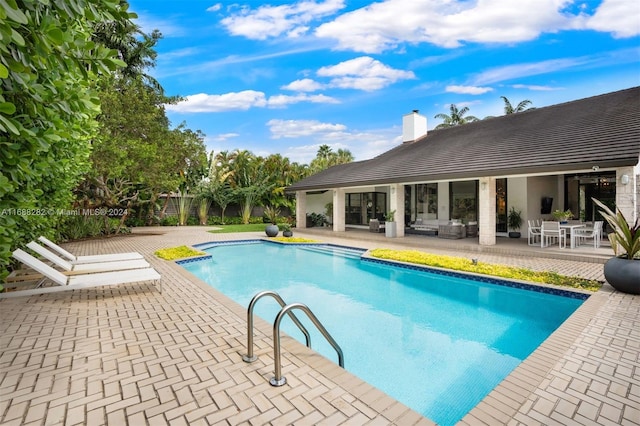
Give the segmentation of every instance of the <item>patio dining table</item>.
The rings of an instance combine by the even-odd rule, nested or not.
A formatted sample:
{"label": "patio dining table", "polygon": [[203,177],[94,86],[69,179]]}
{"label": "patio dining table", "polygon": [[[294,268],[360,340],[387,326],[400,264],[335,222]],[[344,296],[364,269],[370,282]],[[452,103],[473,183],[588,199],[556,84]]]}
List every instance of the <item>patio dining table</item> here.
{"label": "patio dining table", "polygon": [[567,231],[566,232],[570,234],[570,248],[573,249],[576,247],[576,235],[574,231],[575,229],[584,227],[587,225],[584,223],[572,223],[562,224],[562,223],[559,225],[561,229],[566,229]]}

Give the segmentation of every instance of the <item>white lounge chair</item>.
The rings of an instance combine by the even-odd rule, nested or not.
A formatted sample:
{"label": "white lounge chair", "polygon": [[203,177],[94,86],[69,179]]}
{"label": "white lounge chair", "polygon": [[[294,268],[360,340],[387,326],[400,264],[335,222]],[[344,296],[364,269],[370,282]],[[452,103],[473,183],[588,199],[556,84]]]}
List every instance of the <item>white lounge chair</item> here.
{"label": "white lounge chair", "polygon": [[13,252],[13,257],[51,280],[56,285],[49,287],[44,287],[0,293],[0,298],[7,298],[48,293],[103,286],[114,285],[147,281],[152,281],[159,284],[159,289],[162,293],[161,275],[155,269],[151,268],[134,269],[128,270],[67,276],[51,267],[23,250],[18,249]]}
{"label": "white lounge chair", "polygon": [[62,258],[46,248],[33,241],[27,244],[28,248],[49,261],[62,270],[68,272],[79,272],[83,273],[98,272],[107,272],[120,270],[147,268],[151,266],[145,259],[138,259],[104,262],[74,264]]}
{"label": "white lounge chair", "polygon": [[49,240],[43,236],[38,239],[44,244],[61,255],[63,257],[67,259],[74,264],[105,262],[117,262],[125,260],[140,259],[144,259],[143,255],[137,252],[132,252],[98,255],[76,256]]}

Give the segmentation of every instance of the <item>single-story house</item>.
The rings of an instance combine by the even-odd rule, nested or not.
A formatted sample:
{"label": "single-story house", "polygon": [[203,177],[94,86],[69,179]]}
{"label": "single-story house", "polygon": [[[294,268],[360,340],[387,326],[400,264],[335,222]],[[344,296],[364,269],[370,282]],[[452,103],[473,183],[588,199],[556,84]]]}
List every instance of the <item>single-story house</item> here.
{"label": "single-story house", "polygon": [[632,223],[640,215],[640,86],[624,90],[443,129],[427,131],[427,119],[416,111],[403,116],[403,143],[375,158],[332,167],[291,185],[287,190],[296,194],[296,226],[306,228],[308,213],[325,213],[327,204],[332,204],[331,225],[336,232],[345,231],[346,227],[368,227],[371,219],[383,220],[386,212],[395,211],[397,237],[403,237],[412,224],[450,221],[456,219],[466,223],[478,223],[479,245],[494,245],[498,236],[507,235],[507,215],[512,206],[523,213],[523,239],[527,236],[527,220],[550,219],[552,211],[570,209],[576,219],[597,220],[598,214],[591,197],[618,208]]}

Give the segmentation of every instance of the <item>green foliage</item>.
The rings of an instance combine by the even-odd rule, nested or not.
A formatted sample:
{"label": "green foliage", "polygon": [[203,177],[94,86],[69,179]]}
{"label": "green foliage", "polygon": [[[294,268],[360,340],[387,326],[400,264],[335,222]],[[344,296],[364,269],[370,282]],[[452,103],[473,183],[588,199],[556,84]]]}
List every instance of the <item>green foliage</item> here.
{"label": "green foliage", "polygon": [[521,228],[522,222],[521,211],[516,209],[512,206],[508,214],[508,216],[507,220],[509,229],[514,229],[512,230],[517,231]]}
{"label": "green foliage", "polygon": [[129,20],[132,16],[126,10],[126,3],[109,0],[74,0],[58,1],[26,0],[2,0],[0,12],[0,132],[3,136],[0,142],[0,276],[5,274],[12,249],[42,234],[52,236],[52,230],[61,217],[57,210],[71,207],[72,197],[71,190],[88,167],[89,141],[97,130],[94,118],[99,111],[99,101],[94,88],[97,80],[124,65],[115,52],[91,40],[92,29],[100,22]]}
{"label": "green foliage", "polygon": [[450,104],[450,114],[439,113],[433,118],[442,119],[443,123],[439,124],[434,128],[437,129],[446,128],[464,124],[471,122],[479,121],[478,117],[472,116],[465,116],[469,110],[469,107],[464,107],[459,109],[455,104]]}
{"label": "green foliage", "polygon": [[[600,201],[592,198],[595,204],[602,209],[600,213],[612,228],[613,232],[607,235],[616,256],[620,255],[629,259],[640,258],[640,226],[638,218],[632,227],[618,208],[615,213]],[[624,252],[620,252],[621,247]]]}
{"label": "green foliage", "polygon": [[199,256],[205,255],[206,253],[194,249],[183,245],[177,247],[157,250],[154,254],[158,257],[165,260],[173,260],[190,257]]}
{"label": "green foliage", "polygon": [[320,227],[324,226],[327,222],[326,217],[322,214],[321,214],[313,212],[309,214],[307,214],[307,218],[311,225],[313,228],[313,226]]}
{"label": "green foliage", "polygon": [[267,206],[264,210],[264,215],[267,220],[272,224],[274,224],[274,225],[278,223],[278,218],[280,214],[280,210],[272,206]]}
{"label": "green foliage", "polygon": [[119,227],[121,220],[114,218],[108,218],[98,215],[70,215],[65,217],[57,226],[57,231],[59,235],[59,239],[66,241],[98,237],[115,233],[118,228],[120,233],[130,233],[129,229],[125,227]]}
{"label": "green foliage", "polygon": [[563,221],[567,220],[572,217],[573,217],[573,214],[570,209],[565,211],[560,210],[556,210],[552,212],[552,216],[557,220],[559,221]]}
{"label": "green foliage", "polygon": [[320,241],[316,240],[297,237],[273,237],[268,239],[271,241],[276,241],[282,243],[317,243]]}
{"label": "green foliage", "polygon": [[179,220],[177,216],[166,216],[160,221],[161,226],[176,226],[179,224]]}
{"label": "green foliage", "polygon": [[539,272],[526,269],[478,262],[476,263],[466,258],[432,254],[424,252],[412,250],[375,249],[368,252],[373,257],[403,262],[469,272],[506,278],[550,284],[575,288],[591,291],[597,291],[603,284],[597,281],[561,275],[553,272]]}
{"label": "green foliage", "polygon": [[[228,225],[220,225],[219,227],[220,229],[211,230],[210,233],[227,233],[250,232],[259,232],[263,233],[265,228],[264,224],[260,222],[260,223],[240,224]],[[260,221],[263,219],[260,217]]]}
{"label": "green foliage", "polygon": [[173,203],[178,214],[178,225],[183,226],[187,225],[187,220],[189,219],[189,215],[193,201],[193,197],[185,192],[181,192],[175,197],[170,198],[172,203]]}
{"label": "green foliage", "polygon": [[385,221],[388,222],[394,222],[396,210],[391,210],[385,214]]}

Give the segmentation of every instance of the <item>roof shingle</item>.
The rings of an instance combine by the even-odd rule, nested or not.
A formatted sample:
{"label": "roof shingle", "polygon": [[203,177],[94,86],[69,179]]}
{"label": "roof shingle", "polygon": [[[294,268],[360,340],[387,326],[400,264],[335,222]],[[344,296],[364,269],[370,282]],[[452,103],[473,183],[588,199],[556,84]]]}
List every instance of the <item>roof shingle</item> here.
{"label": "roof shingle", "polygon": [[640,154],[640,86],[619,91],[583,99],[438,130],[432,130],[424,137],[398,146],[372,159],[335,166],[304,179],[290,186],[287,191],[324,189],[382,184],[477,178],[487,176],[504,176],[520,174],[562,172],[587,169],[597,164],[600,168],[637,165]]}

